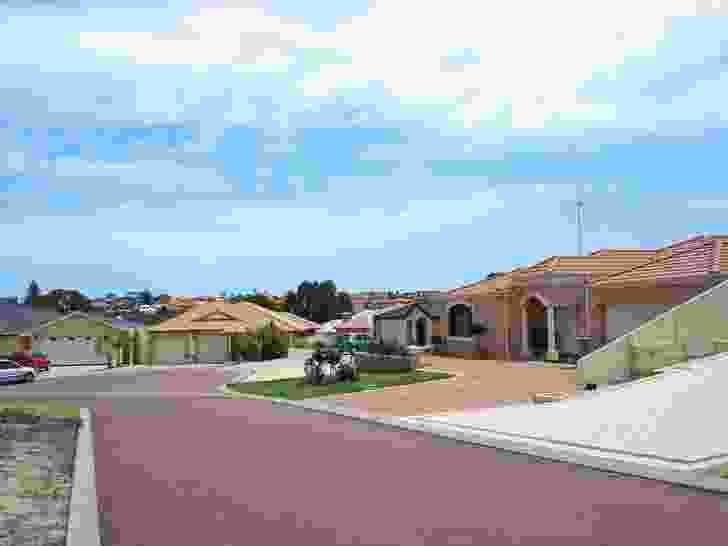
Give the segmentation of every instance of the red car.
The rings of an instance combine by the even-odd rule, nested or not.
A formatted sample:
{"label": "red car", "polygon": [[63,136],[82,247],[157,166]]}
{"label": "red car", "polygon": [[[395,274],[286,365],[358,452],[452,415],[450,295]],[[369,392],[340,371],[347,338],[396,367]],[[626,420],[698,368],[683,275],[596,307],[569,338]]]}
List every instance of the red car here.
{"label": "red car", "polygon": [[48,372],[50,369],[50,361],[46,353],[38,352],[34,352],[31,356],[32,362],[32,366],[39,371],[44,371]]}
{"label": "red car", "polygon": [[4,357],[24,367],[31,367],[35,369],[37,373],[44,371],[49,371],[50,366],[50,362],[44,353],[33,353],[32,356],[22,352],[15,352]]}

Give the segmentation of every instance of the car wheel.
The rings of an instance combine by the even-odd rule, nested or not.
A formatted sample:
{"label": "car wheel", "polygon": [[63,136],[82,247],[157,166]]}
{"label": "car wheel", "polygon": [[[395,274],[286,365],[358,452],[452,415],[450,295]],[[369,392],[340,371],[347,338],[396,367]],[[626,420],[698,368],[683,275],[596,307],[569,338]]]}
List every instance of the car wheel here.
{"label": "car wheel", "polygon": [[25,380],[26,382],[30,382],[34,381],[35,377],[36,376],[32,373],[28,373],[27,375],[26,373]]}

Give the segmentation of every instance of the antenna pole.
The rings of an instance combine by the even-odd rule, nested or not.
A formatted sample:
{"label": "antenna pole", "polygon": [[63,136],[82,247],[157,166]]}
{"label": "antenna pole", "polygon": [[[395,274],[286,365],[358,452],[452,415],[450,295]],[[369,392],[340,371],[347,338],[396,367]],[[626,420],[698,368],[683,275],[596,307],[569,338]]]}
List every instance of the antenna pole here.
{"label": "antenna pole", "polygon": [[577,218],[578,240],[578,255],[581,256],[583,255],[583,223],[582,219],[584,202],[578,199],[577,204]]}

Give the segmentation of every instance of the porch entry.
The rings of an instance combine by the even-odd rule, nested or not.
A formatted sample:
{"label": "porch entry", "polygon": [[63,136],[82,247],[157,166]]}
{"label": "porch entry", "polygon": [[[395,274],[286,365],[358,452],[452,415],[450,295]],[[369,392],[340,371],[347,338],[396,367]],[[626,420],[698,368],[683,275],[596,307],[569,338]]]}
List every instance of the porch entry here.
{"label": "porch entry", "polygon": [[539,296],[528,296],[521,302],[522,312],[522,352],[524,356],[531,358],[544,358],[558,350],[558,334],[556,330],[555,311],[555,306],[551,304]]}
{"label": "porch entry", "polygon": [[416,344],[419,346],[423,346],[427,345],[427,322],[424,317],[420,317],[416,322]]}

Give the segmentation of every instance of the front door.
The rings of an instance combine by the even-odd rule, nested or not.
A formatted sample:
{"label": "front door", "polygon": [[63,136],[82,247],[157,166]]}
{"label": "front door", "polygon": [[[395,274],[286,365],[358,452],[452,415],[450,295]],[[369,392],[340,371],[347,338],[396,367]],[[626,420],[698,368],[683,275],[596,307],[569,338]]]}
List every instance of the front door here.
{"label": "front door", "polygon": [[418,318],[416,325],[416,344],[419,346],[423,346],[427,345],[427,335],[426,331],[427,327],[426,323],[426,319],[422,318]]}

